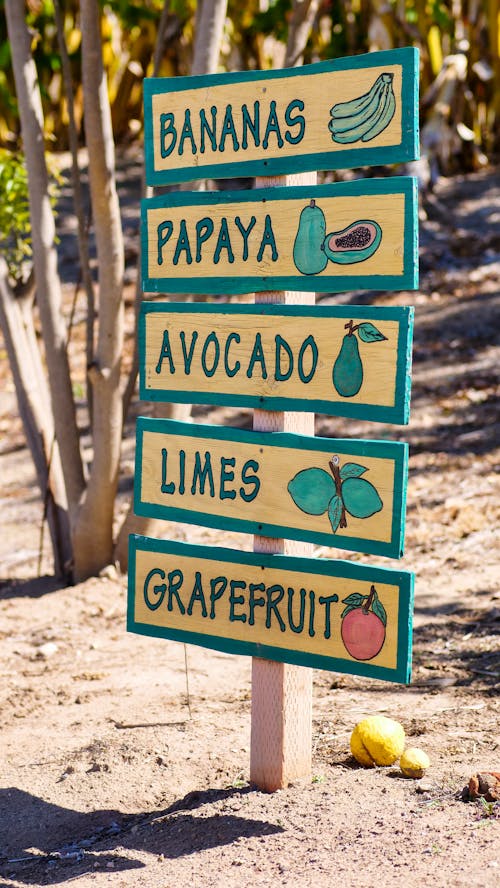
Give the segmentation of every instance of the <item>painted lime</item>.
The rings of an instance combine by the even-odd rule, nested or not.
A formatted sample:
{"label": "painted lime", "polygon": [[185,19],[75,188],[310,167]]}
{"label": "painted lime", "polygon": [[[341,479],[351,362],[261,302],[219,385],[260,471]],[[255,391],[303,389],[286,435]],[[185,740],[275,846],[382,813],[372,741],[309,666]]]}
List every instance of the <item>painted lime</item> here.
{"label": "painted lime", "polygon": [[382,237],[382,230],[379,224],[372,220],[360,220],[343,229],[330,233],[325,238],[323,247],[326,255],[334,264],[355,264],[366,260],[372,256],[380,245]]}
{"label": "painted lime", "polygon": [[356,518],[365,518],[369,517],[382,509],[383,505],[382,501],[375,487],[368,481],[362,478],[348,478],[342,484],[342,496],[345,508],[347,512]]}
{"label": "painted lime", "polygon": [[351,397],[357,394],[361,387],[363,380],[363,367],[359,352],[359,347],[357,337],[353,334],[346,334],[343,339],[341,349],[337,358],[334,364],[332,374],[333,384],[339,395],[343,397]]}
{"label": "painted lime", "polygon": [[299,471],[288,484],[288,490],[295,504],[304,512],[311,515],[321,515],[327,510],[329,503],[335,492],[335,483],[331,475],[322,469],[314,467]]}
{"label": "painted lime", "polygon": [[326,233],[326,222],[323,212],[316,204],[313,198],[309,205],[303,209],[300,216],[298,228],[294,243],[293,256],[295,265],[302,274],[310,275],[320,273],[327,265],[328,260],[322,248]]}

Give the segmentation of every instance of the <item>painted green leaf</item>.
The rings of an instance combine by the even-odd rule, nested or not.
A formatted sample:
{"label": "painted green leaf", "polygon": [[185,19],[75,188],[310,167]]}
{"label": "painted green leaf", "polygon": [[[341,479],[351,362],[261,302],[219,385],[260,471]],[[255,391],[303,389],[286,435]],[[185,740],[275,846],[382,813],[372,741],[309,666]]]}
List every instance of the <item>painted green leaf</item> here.
{"label": "painted green leaf", "polygon": [[359,337],[362,341],[367,343],[377,341],[386,340],[387,338],[370,322],[362,322],[358,328],[358,333]]}
{"label": "painted green leaf", "polygon": [[361,606],[363,599],[367,596],[364,596],[360,593],[352,593],[344,599],[342,599],[342,603],[347,604],[353,604],[356,606]]}
{"label": "painted green leaf", "polygon": [[363,601],[366,597],[359,593],[352,593],[348,596],[341,602],[347,605],[352,605],[355,607],[359,607],[362,605]]}
{"label": "painted green leaf", "polygon": [[321,515],[327,511],[330,501],[335,493],[335,484],[331,475],[323,469],[314,467],[309,469],[304,469],[297,473],[289,483],[287,488],[294,502],[302,512],[312,515]]}
{"label": "painted green leaf", "polygon": [[333,532],[335,533],[339,526],[343,510],[343,504],[342,499],[337,493],[330,501],[328,508],[328,517],[329,517]]}
{"label": "painted green leaf", "polygon": [[340,470],[340,477],[342,481],[350,477],[359,477],[367,471],[367,468],[355,463],[345,463]]}
{"label": "painted green leaf", "polygon": [[387,625],[387,615],[384,607],[379,598],[376,591],[372,603],[372,610],[379,618],[386,627]]}
{"label": "painted green leaf", "polygon": [[368,481],[362,478],[347,478],[342,484],[342,496],[345,508],[354,518],[365,518],[369,517],[382,509],[383,503],[375,487]]}
{"label": "painted green leaf", "polygon": [[361,607],[366,597],[359,593],[352,593],[342,600],[342,603],[346,605],[346,606],[342,613],[340,618],[341,620],[349,613],[357,608]]}

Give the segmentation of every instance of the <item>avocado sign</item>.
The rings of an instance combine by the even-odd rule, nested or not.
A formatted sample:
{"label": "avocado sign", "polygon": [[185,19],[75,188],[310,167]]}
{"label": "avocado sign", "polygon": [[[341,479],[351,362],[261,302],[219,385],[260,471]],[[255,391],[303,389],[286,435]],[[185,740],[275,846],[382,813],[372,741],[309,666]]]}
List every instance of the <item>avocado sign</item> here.
{"label": "avocado sign", "polygon": [[231,653],[248,655],[351,674],[406,683],[409,679],[411,663],[411,618],[413,598],[413,577],[411,573],[342,561],[267,555],[130,536],[128,631],[195,644]]}
{"label": "avocado sign", "polygon": [[328,292],[338,292],[349,289],[396,289],[417,287],[417,183],[413,177],[392,177],[310,187],[305,186],[234,192],[181,192],[144,200],[142,204],[142,283],[145,292],[204,293],[238,293],[274,289]]}
{"label": "avocado sign", "polygon": [[140,397],[144,400],[215,404],[277,410],[311,411],[385,422],[407,423],[409,418],[411,345],[414,309],[405,307],[302,306],[169,303],[142,303],[139,324]]}
{"label": "avocado sign", "polygon": [[159,78],[145,79],[144,87],[146,178],[149,185],[160,185],[202,178],[221,178],[277,174],[409,161],[418,157],[417,100],[418,54],[415,48],[403,48],[281,70],[230,73],[195,77]]}
{"label": "avocado sign", "polygon": [[137,439],[134,505],[136,514],[274,537],[281,537],[398,558],[403,555],[404,509],[406,492],[408,449],[406,443],[312,438],[286,433],[268,434],[140,417],[137,421]]}

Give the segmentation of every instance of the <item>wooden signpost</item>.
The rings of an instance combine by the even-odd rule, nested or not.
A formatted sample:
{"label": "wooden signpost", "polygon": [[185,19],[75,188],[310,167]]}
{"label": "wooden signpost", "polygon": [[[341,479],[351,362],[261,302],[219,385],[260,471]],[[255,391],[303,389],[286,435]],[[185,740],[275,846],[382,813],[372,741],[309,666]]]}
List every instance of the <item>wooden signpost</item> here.
{"label": "wooden signpost", "polygon": [[192,643],[236,654],[243,654],[308,666],[399,682],[407,682],[410,674],[413,577],[408,573],[390,569],[369,567],[352,562],[269,555],[137,537],[131,539],[128,626],[130,631]]}
{"label": "wooden signpost", "polygon": [[409,161],[418,158],[418,52],[411,47],[280,71],[145,81],[146,179],[151,186],[195,179],[296,174],[285,178],[258,178],[255,191],[169,193],[142,203],[143,290],[147,292],[230,294],[256,293],[255,305],[144,304],[140,320],[140,392],[143,399],[254,407],[254,432],[144,418],[138,419],[134,509],[137,514],[254,533],[254,553],[130,537],[128,630],[252,656],[251,781],[270,791],[311,772],[311,666],[406,683],[411,677],[412,573],[311,556],[313,543],[398,558],[403,554],[408,451],[406,445],[390,441],[314,438],[313,411],[374,421],[408,423],[413,310],[349,306],[314,307],[314,293],[354,289],[387,290],[417,288],[417,189],[412,178],[369,179],[318,186],[313,171]]}
{"label": "wooden signpost", "polygon": [[188,181],[197,178],[270,175],[401,162],[414,159],[418,153],[418,108],[417,95],[418,73],[418,51],[411,47],[282,70],[231,73],[194,77],[145,79],[144,85],[146,175],[149,184],[158,185]]}
{"label": "wooden signpost", "polygon": [[399,442],[320,438],[282,433],[273,434],[139,417],[137,421],[135,488],[135,510],[137,514],[275,537],[283,537],[398,558],[403,554],[404,508],[407,477],[407,445]]}
{"label": "wooden signpost", "polygon": [[368,420],[406,424],[409,419],[413,309],[408,307],[311,306],[259,304],[225,305],[153,302],[143,303],[139,320],[140,396],[143,400],[225,405],[275,410],[311,411]]}
{"label": "wooden signpost", "polygon": [[417,245],[417,181],[410,177],[395,177],[387,180],[374,179],[310,187],[260,189],[239,192],[179,193],[142,200],[142,256],[144,289],[148,292],[162,292],[166,286],[174,293],[245,293],[249,291],[292,289],[316,292],[340,292],[352,287],[387,290],[417,287],[416,249]]}

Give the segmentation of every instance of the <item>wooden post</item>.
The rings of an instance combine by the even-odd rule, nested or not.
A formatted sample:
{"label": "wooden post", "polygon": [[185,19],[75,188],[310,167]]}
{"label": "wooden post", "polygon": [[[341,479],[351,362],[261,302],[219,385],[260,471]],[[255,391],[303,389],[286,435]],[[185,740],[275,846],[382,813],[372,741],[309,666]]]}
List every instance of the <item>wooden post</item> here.
{"label": "wooden post", "polygon": [[[283,787],[297,778],[309,778],[311,771],[312,728],[312,672],[310,668],[255,658],[252,662],[251,747],[250,766],[250,780],[262,790],[271,792]],[[272,432],[285,431],[314,436],[314,413],[306,413],[254,410],[253,430]],[[254,551],[309,556],[312,549],[311,544],[259,536],[254,536]],[[270,291],[255,294],[255,303],[300,304],[315,304],[315,293],[279,291]],[[257,178],[256,187],[270,187],[280,185],[317,185],[317,172],[311,172],[280,177]]]}

